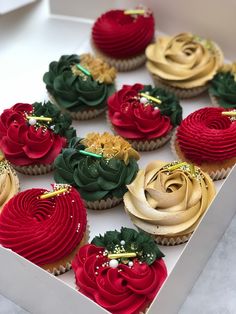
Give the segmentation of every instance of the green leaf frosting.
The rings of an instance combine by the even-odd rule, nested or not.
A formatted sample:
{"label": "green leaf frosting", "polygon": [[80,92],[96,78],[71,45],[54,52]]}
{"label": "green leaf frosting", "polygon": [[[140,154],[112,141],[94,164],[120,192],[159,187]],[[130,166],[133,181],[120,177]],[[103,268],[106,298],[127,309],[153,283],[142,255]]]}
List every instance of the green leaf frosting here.
{"label": "green leaf frosting", "polygon": [[224,73],[222,72],[223,73],[218,73],[214,78],[211,83],[211,86],[209,90],[210,94],[211,94],[216,97],[221,107],[228,108],[236,108],[236,81],[234,80],[234,76],[229,72]]}
{"label": "green leaf frosting", "polygon": [[58,62],[54,61],[50,63],[49,67],[49,71],[44,74],[43,80],[49,93],[54,97],[57,103],[62,109],[66,109],[73,112],[76,112],[90,108],[95,108],[97,109],[105,107],[106,103],[106,99],[116,90],[114,84],[108,84],[100,83],[91,77],[86,77],[85,81],[83,77],[74,75],[71,70],[71,66],[80,63],[80,57],[77,55],[63,55]]}
{"label": "green leaf frosting", "polygon": [[51,128],[55,134],[59,134],[61,136],[65,137],[69,140],[76,136],[76,131],[71,125],[72,121],[68,114],[62,114],[60,110],[54,105],[50,102],[40,103],[42,102],[36,102],[32,104],[33,108],[33,116],[41,116],[48,117],[52,118],[52,121],[48,123],[49,122],[40,121],[40,124],[45,126]]}
{"label": "green leaf frosting", "polygon": [[161,114],[165,115],[170,117],[171,122],[173,126],[176,126],[180,124],[182,120],[182,108],[180,105],[178,98],[172,93],[161,88],[156,87],[154,88],[150,85],[145,85],[143,90],[139,92],[149,92],[149,95],[160,99],[162,103],[160,104],[155,104],[160,110]]}
{"label": "green leaf frosting", "polygon": [[164,255],[159,249],[156,243],[152,237],[142,231],[138,232],[133,229],[122,227],[120,232],[116,231],[110,231],[106,232],[103,236],[101,235],[97,236],[93,239],[91,243],[97,246],[104,247],[108,252],[108,254],[120,253],[125,252],[133,253],[133,252],[137,254],[137,258],[142,262],[146,262],[149,266],[157,259],[164,257]]}
{"label": "green leaf frosting", "polygon": [[133,158],[130,159],[128,164],[126,165],[124,161],[116,158],[107,159],[103,158],[96,158],[80,154],[78,150],[84,150],[85,146],[79,142],[83,139],[73,138],[69,144],[69,148],[63,150],[61,154],[56,159],[54,163],[55,167],[54,178],[57,183],[67,183],[77,188],[81,195],[81,197],[87,201],[94,201],[108,198],[109,197],[114,197],[121,198],[127,190],[126,185],[130,184],[136,177],[138,170],[138,166],[137,161]]}

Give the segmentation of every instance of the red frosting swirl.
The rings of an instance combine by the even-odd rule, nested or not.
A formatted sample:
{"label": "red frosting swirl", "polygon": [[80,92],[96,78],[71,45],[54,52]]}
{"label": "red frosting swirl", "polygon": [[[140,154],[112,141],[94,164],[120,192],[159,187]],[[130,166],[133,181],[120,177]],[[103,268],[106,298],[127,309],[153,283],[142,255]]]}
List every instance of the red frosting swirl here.
{"label": "red frosting swirl", "polygon": [[76,189],[69,187],[72,189],[64,195],[59,195],[55,197],[46,199],[40,199],[39,196],[48,191],[37,188],[24,191],[13,197],[4,207],[0,217],[0,243],[5,247],[10,249],[34,263],[40,266],[55,262],[68,255],[78,246],[84,235],[87,221],[85,208],[79,194]]}
{"label": "red frosting swirl", "polygon": [[235,121],[231,121],[230,117],[222,115],[222,111],[227,111],[223,108],[214,108],[211,107],[198,110],[192,113],[186,118],[182,122],[177,131],[176,139],[181,151],[187,159],[201,165],[201,163],[206,162],[222,161],[236,157],[236,125]]}
{"label": "red frosting swirl", "polygon": [[95,246],[91,244],[87,244],[80,249],[72,263],[72,267],[75,273],[76,281],[80,291],[87,296],[112,313],[117,314],[137,314],[148,306],[155,297],[157,293],[164,281],[167,275],[167,271],[164,261],[161,259],[157,260],[151,265],[144,263],[140,263],[137,259],[133,261],[133,266],[131,267],[120,263],[116,269],[106,265],[109,260],[106,256],[103,256],[104,248]]}
{"label": "red frosting swirl", "polygon": [[129,139],[150,139],[162,137],[166,135],[173,127],[171,123],[170,118],[161,114],[159,109],[155,108],[151,105],[146,106],[140,102],[137,98],[138,93],[145,87],[141,84],[136,84],[131,86],[129,85],[123,85],[122,89],[112,95],[108,99],[108,110],[109,118],[116,132],[123,137]]}
{"label": "red frosting swirl", "polygon": [[116,58],[121,58],[121,59],[134,56],[143,53],[148,44],[152,41],[154,34],[154,19],[152,14],[147,16],[139,15],[136,17],[129,15],[125,15],[123,10],[112,10],[107,12],[98,18],[95,23],[92,30],[92,38],[94,43],[96,47],[109,56]]}
{"label": "red frosting swirl", "polygon": [[66,145],[66,138],[56,134],[50,129],[43,127],[36,128],[35,126],[31,126],[27,123],[26,116],[31,114],[33,109],[32,105],[28,104],[18,103],[9,109],[4,110],[0,117],[0,147],[4,154],[7,160],[18,166],[25,166],[35,164],[51,164],[57,156]]}

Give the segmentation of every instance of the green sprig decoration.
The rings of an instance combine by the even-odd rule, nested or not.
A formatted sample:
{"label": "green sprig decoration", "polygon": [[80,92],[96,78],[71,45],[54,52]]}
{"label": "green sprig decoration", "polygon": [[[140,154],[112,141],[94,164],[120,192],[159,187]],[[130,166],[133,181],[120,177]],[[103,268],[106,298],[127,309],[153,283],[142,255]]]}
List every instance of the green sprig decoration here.
{"label": "green sprig decoration", "polygon": [[103,236],[101,235],[97,236],[93,239],[91,243],[97,246],[103,247],[107,250],[109,254],[113,254],[120,250],[120,252],[128,252],[132,253],[132,252],[136,253],[138,260],[142,262],[146,262],[150,266],[157,259],[164,257],[164,255],[159,249],[156,243],[152,237],[142,231],[138,232],[135,230],[130,228],[122,227],[120,232],[116,230],[114,231],[110,231],[106,232]]}
{"label": "green sprig decoration", "polygon": [[153,105],[158,107],[162,115],[165,115],[170,117],[171,122],[173,126],[176,126],[180,124],[182,120],[182,108],[180,105],[178,98],[172,93],[161,88],[154,88],[150,85],[145,85],[143,89],[139,92],[142,93],[149,92],[149,96],[155,97],[161,100],[161,104],[155,104]]}
{"label": "green sprig decoration", "polygon": [[54,105],[50,102],[46,102],[42,103],[41,102],[37,102],[33,103],[33,112],[32,116],[41,116],[48,117],[52,118],[52,122],[40,121],[40,125],[42,125],[46,127],[51,129],[54,133],[67,138],[69,142],[69,140],[76,136],[76,130],[71,126],[72,120],[68,114],[64,113],[62,114],[60,110]]}

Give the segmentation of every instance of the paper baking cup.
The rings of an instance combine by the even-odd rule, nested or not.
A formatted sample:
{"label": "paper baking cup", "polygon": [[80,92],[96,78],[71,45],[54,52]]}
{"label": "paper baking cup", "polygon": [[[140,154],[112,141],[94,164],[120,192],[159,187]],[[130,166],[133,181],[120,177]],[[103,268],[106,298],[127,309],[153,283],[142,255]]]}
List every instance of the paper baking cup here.
{"label": "paper baking cup", "polygon": [[112,198],[108,198],[104,200],[90,201],[85,201],[85,207],[86,207],[93,210],[103,210],[112,208],[116,206],[122,202],[123,198],[118,198],[114,197]]}
{"label": "paper baking cup", "polygon": [[206,85],[194,88],[187,89],[183,89],[171,86],[166,83],[157,76],[153,74],[152,73],[153,80],[156,87],[160,87],[169,92],[171,92],[175,94],[178,98],[183,99],[191,98],[201,94],[209,88],[209,84],[206,84]]}
{"label": "paper baking cup", "polygon": [[[226,178],[229,173],[233,167],[233,166],[226,168],[227,169],[223,168],[218,170],[213,171],[209,170],[208,169],[204,167],[198,166],[200,168],[210,176],[213,181],[221,180],[222,179]],[[176,129],[175,132],[174,132],[170,142],[171,150],[174,156],[178,159],[189,162],[189,161],[182,158],[178,154],[176,150],[176,145],[175,147],[176,139]]]}
{"label": "paper baking cup", "polygon": [[134,140],[126,139],[132,146],[135,150],[140,151],[151,151],[157,149],[161,147],[169,141],[172,136],[172,133],[174,132],[170,132],[164,137],[159,138],[157,139],[141,141],[143,140]]}
{"label": "paper baking cup", "polygon": [[[72,262],[76,254],[80,248],[81,247],[87,243],[88,243],[90,233],[90,229],[88,224],[84,236],[80,243],[75,249],[69,256],[68,260],[57,267],[52,267],[48,268],[42,267],[43,268],[50,273],[56,276],[58,276],[70,270],[72,266]],[[57,263],[56,261],[55,264]],[[65,258],[66,260],[66,257]]]}
{"label": "paper baking cup", "polygon": [[220,107],[220,103],[219,105],[218,101],[217,97],[216,97],[209,92],[209,96],[213,107]]}
{"label": "paper baking cup", "polygon": [[63,112],[65,112],[69,114],[73,120],[86,120],[91,119],[96,117],[102,113],[106,110],[105,106],[104,108],[98,109],[91,109],[85,110],[78,112],[71,112],[67,110],[63,110]]}
{"label": "paper baking cup", "polygon": [[173,246],[185,243],[186,242],[189,240],[192,234],[193,233],[190,233],[186,235],[176,236],[169,237],[159,236],[151,235],[154,237],[157,244],[165,246]]}
{"label": "paper baking cup", "polygon": [[53,96],[49,93],[48,92],[48,97],[51,103],[52,103],[58,107],[61,111],[62,113],[66,113],[74,120],[88,120],[94,118],[103,113],[106,109],[106,107],[98,109],[94,109],[88,108],[87,110],[77,111],[79,112],[74,112],[64,109],[58,105],[58,104]]}
{"label": "paper baking cup", "polygon": [[101,58],[105,61],[110,65],[114,67],[120,72],[125,72],[136,69],[143,65],[145,63],[146,59],[145,53],[141,54],[137,56],[126,59],[118,59],[112,58],[106,55],[105,55],[92,44],[92,47],[96,55]]}
{"label": "paper baking cup", "polygon": [[[173,132],[174,131],[170,131],[165,137],[157,138],[159,139],[145,140],[133,140],[125,138],[124,139],[130,143],[135,150],[140,151],[151,151],[156,149],[162,146],[169,141],[172,136]],[[118,135],[120,134],[116,132],[109,118],[108,113],[109,112],[106,112],[106,116],[107,122],[111,129],[113,133]]]}
{"label": "paper baking cup", "polygon": [[12,165],[14,169],[21,173],[25,174],[26,175],[40,175],[45,174],[51,172],[54,168],[54,164],[52,163],[53,164],[45,165],[41,164],[37,165],[24,166],[20,166]]}

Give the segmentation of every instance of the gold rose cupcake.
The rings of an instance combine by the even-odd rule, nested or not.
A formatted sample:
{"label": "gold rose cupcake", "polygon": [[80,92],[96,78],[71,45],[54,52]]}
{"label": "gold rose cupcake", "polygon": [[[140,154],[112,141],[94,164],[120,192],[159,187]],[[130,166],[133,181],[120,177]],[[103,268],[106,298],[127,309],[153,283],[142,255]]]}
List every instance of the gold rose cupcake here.
{"label": "gold rose cupcake", "polygon": [[127,186],[128,191],[124,196],[125,209],[134,224],[140,229],[153,236],[159,244],[166,245],[174,245],[183,243],[187,241],[197,226],[202,216],[207,209],[215,195],[215,187],[209,175],[203,172],[199,168],[184,162],[174,162],[170,163],[159,161],[154,161],[147,166],[146,169],[140,170],[136,178],[131,184]]}
{"label": "gold rose cupcake", "polygon": [[156,85],[163,87],[173,92],[180,98],[187,98],[195,96],[205,91],[208,87],[208,82],[212,80],[214,76],[223,63],[223,54],[218,46],[213,42],[194,35],[190,33],[182,33],[173,37],[167,36],[158,38],[156,43],[149,45],[146,50],[147,63],[146,64],[147,68],[152,75]]}
{"label": "gold rose cupcake", "polygon": [[0,214],[3,208],[3,207],[13,196],[19,192],[19,180],[14,169],[11,167],[7,160],[6,161],[1,153],[0,154]]}

